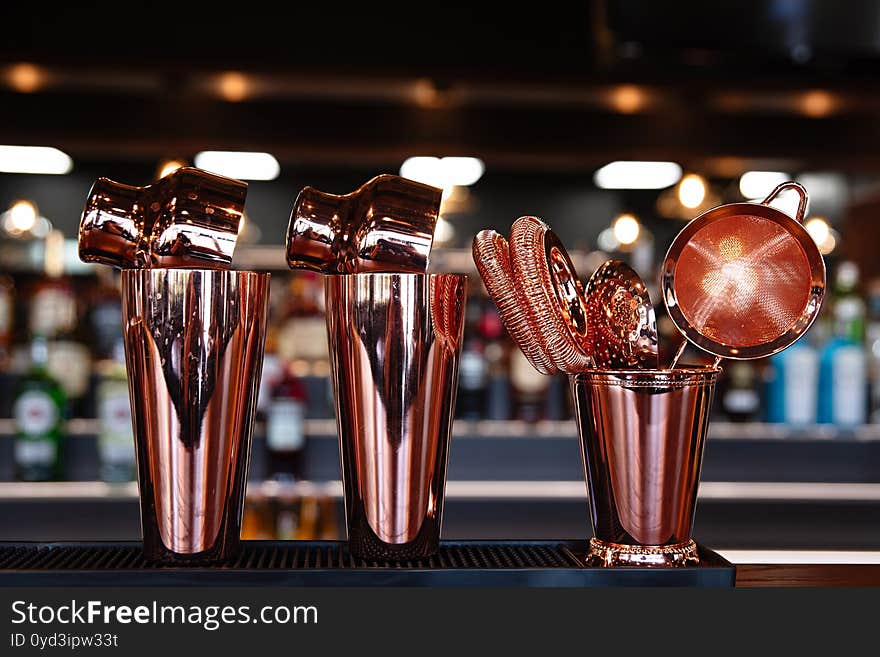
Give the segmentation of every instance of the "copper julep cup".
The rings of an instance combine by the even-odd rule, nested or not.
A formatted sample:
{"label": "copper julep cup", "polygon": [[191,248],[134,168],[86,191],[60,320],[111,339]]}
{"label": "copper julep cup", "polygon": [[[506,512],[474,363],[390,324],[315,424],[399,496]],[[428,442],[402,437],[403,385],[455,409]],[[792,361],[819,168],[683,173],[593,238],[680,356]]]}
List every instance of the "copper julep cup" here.
{"label": "copper julep cup", "polygon": [[269,274],[243,271],[172,269],[129,269],[121,273],[125,345],[138,467],[144,554],[148,561],[170,564],[213,563],[234,557],[240,546],[240,529],[254,417],[266,330]]}
{"label": "copper julep cup", "polygon": [[432,555],[439,547],[449,445],[457,387],[465,305],[467,276],[458,274],[362,273],[325,277],[326,312],[337,422],[340,445],[349,546],[353,556],[374,560],[410,560]]}
{"label": "copper julep cup", "polygon": [[719,368],[697,367],[669,370],[591,370],[570,376],[579,434],[581,439],[594,534],[586,561],[593,566],[682,566],[699,564],[699,556],[692,532],[699,479],[712,399]]}

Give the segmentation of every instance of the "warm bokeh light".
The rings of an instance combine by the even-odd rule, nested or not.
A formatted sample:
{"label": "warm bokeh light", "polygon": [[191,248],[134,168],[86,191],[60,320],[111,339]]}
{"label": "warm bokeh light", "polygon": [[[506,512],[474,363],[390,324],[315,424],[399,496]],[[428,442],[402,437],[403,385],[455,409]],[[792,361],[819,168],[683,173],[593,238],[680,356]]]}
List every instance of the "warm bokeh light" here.
{"label": "warm bokeh light", "polygon": [[800,100],[800,109],[806,115],[812,118],[821,118],[832,114],[837,108],[838,102],[834,95],[824,90],[812,90],[803,94]]}
{"label": "warm bokeh light", "polygon": [[159,166],[157,178],[163,178],[182,167],[187,166],[187,163],[178,159],[168,159],[162,161]]}
{"label": "warm bokeh light", "polygon": [[454,239],[456,232],[454,226],[442,214],[438,216],[435,228],[434,235],[434,243],[439,244],[448,244]]}
{"label": "warm bokeh light", "polygon": [[10,208],[8,212],[8,224],[11,232],[18,233],[22,233],[30,231],[36,223],[38,216],[38,212],[34,203],[26,200],[21,200],[14,203]]}
{"label": "warm bokeh light", "polygon": [[821,217],[815,217],[808,220],[805,224],[806,229],[817,245],[821,245],[830,236],[830,227],[827,221]]}
{"label": "warm bokeh light", "polygon": [[234,71],[231,71],[220,74],[218,81],[218,90],[222,98],[230,102],[239,102],[247,98],[251,90],[251,85],[248,79],[244,74]]}
{"label": "warm bokeh light", "polygon": [[413,97],[417,105],[424,108],[435,108],[442,104],[442,96],[435,83],[430,78],[420,78],[414,82],[413,89]]}
{"label": "warm bokeh light", "polygon": [[640,233],[640,225],[636,217],[631,214],[622,214],[616,218],[612,226],[614,236],[619,243],[623,245],[630,245],[636,242]]}
{"label": "warm bokeh light", "polygon": [[840,239],[840,234],[830,226],[824,218],[819,217],[815,217],[806,222],[805,228],[816,243],[819,250],[822,255],[829,255],[834,251]]}
{"label": "warm bokeh light", "polygon": [[13,65],[8,68],[6,72],[6,81],[14,90],[23,93],[32,93],[37,91],[44,86],[47,77],[46,72],[42,68],[27,62],[22,62]]}
{"label": "warm bokeh light", "polygon": [[646,103],[646,95],[642,89],[634,85],[621,85],[611,91],[609,97],[610,105],[617,111],[621,113],[628,114],[636,113],[643,109]]}
{"label": "warm bokeh light", "polygon": [[678,186],[678,196],[681,203],[684,207],[691,209],[699,207],[705,199],[707,190],[705,181],[703,177],[696,174],[688,174],[682,178]]}

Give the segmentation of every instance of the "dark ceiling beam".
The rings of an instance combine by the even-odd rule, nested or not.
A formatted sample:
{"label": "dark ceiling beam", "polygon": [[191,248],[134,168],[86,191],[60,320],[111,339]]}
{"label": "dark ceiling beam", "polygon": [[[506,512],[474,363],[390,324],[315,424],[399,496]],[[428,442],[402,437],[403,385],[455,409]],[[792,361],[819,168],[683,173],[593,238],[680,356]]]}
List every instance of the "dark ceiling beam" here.
{"label": "dark ceiling beam", "polygon": [[173,154],[191,154],[207,148],[267,150],[288,163],[342,164],[357,161],[374,165],[397,165],[406,156],[416,154],[460,154],[481,156],[494,168],[587,170],[610,159],[674,159],[684,164],[756,159],[789,160],[804,168],[834,168],[848,170],[880,169],[880,126],[871,116],[815,119],[794,115],[721,114],[683,103],[659,112],[625,115],[576,106],[552,107],[467,106],[429,109],[397,104],[320,102],[316,101],[228,103],[190,96],[154,98],[88,94],[6,94],[0,94],[0,143],[57,145],[75,156],[109,159],[156,158]]}

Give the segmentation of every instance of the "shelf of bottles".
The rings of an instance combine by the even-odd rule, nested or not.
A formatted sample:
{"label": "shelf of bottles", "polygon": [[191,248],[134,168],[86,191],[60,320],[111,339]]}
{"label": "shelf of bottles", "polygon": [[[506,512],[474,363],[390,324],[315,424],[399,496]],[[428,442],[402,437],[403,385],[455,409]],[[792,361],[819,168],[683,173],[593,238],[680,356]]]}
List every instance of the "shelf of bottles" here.
{"label": "shelf of bottles", "polygon": [[[131,481],[134,476],[134,455],[122,340],[118,274],[107,268],[76,264],[65,244],[54,261],[47,252],[36,267],[26,259],[0,273],[0,440],[14,441],[15,478],[26,482],[65,479],[62,455],[66,441],[87,435],[96,437],[103,481]],[[831,290],[819,319],[806,337],[781,354],[761,361],[727,361],[717,391],[709,439],[804,441],[880,441],[880,282],[861,282],[854,264],[843,262],[830,271]],[[256,433],[265,439],[269,479],[301,479],[302,457],[306,440],[335,438],[321,277],[313,273],[288,271],[278,246],[249,246],[237,253],[238,266],[272,270],[271,306]],[[510,341],[494,307],[475,275],[469,291],[454,432],[455,438],[576,438],[566,377],[539,375]],[[472,271],[468,251],[439,249],[432,257],[432,270]],[[658,320],[663,345],[673,351],[679,340],[660,306]]]}

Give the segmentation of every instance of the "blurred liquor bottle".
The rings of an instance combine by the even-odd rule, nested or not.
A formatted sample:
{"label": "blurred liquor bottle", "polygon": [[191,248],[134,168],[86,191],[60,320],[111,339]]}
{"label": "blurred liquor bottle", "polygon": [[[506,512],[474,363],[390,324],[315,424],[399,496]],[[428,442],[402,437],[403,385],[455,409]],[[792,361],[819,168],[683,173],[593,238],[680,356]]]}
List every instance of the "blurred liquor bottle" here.
{"label": "blurred liquor bottle", "polygon": [[463,344],[459,364],[459,380],[456,405],[456,417],[468,420],[481,420],[485,414],[487,378],[487,362],[485,358],[483,339],[479,328],[483,305],[478,297],[468,301],[466,309]]}
{"label": "blurred liquor bottle", "polygon": [[880,279],[873,279],[868,288],[866,339],[867,353],[869,365],[870,411],[869,421],[873,423],[880,423]]}
{"label": "blurred liquor bottle", "polygon": [[319,500],[319,525],[317,538],[320,540],[336,540],[340,538],[340,533],[338,523],[337,504],[335,500],[329,496],[324,495]]}
{"label": "blurred liquor bottle", "polygon": [[275,530],[274,534],[276,539],[286,541],[297,540],[300,534],[300,516],[299,509],[301,500],[298,496],[292,495],[283,495],[276,500],[275,505]]}
{"label": "blurred liquor bottle", "polygon": [[770,357],[769,362],[767,386],[767,421],[795,426],[802,426],[814,424],[817,418],[817,404],[819,369],[819,355],[808,334],[796,342],[788,348]]}
{"label": "blurred liquor bottle", "polygon": [[500,316],[494,303],[489,302],[484,305],[484,310],[481,316],[479,330],[483,339],[487,381],[486,388],[485,418],[489,420],[509,420],[512,414],[511,387],[509,373],[509,356],[512,346],[503,326]]}
{"label": "blurred liquor bottle", "polygon": [[112,267],[96,267],[96,280],[91,292],[88,314],[90,333],[90,342],[94,358],[98,361],[113,360],[117,346],[122,338],[122,310],[119,272]]}
{"label": "blurred liquor bottle", "polygon": [[132,481],[136,476],[136,464],[131,409],[125,362],[124,344],[121,337],[117,339],[112,358],[98,360],[95,365],[98,378],[96,389],[96,413],[98,421],[98,450],[102,480],[112,482]]}
{"label": "blurred liquor bottle", "polygon": [[546,399],[550,383],[551,377],[542,374],[533,367],[520,349],[516,348],[510,351],[510,377],[513,394],[514,419],[532,423],[544,419]]}
{"label": "blurred liquor bottle", "polygon": [[865,352],[865,302],[858,294],[859,272],[856,263],[845,261],[838,264],[831,299],[831,310],[834,333],[823,349],[820,360],[820,379],[818,401],[818,422],[831,423],[839,426],[850,427],[864,423],[867,416],[867,360]]}
{"label": "blurred liquor bottle", "polygon": [[731,422],[748,422],[757,421],[760,417],[761,405],[759,373],[756,364],[749,361],[738,361],[734,360],[725,365],[723,378],[720,387],[720,393],[721,409],[725,419]]}
{"label": "blurred liquor bottle", "polygon": [[272,503],[268,499],[261,498],[248,498],[245,503],[241,532],[241,539],[246,540],[273,540],[275,536],[275,516]]}
{"label": "blurred liquor bottle", "polygon": [[64,272],[63,237],[58,231],[52,231],[45,241],[45,272],[43,277],[35,283],[30,296],[29,328],[31,336],[39,336],[46,339],[48,351],[47,370],[61,385],[71,405],[73,416],[85,416],[85,398],[89,388],[92,367],[91,355],[84,338],[76,292],[71,277]]}
{"label": "blurred liquor bottle", "polygon": [[314,540],[318,538],[320,521],[320,507],[318,498],[313,495],[306,495],[301,498],[299,505],[299,521],[297,530],[294,536],[294,540]]}
{"label": "blurred liquor bottle", "polygon": [[324,314],[323,277],[315,272],[297,270],[289,275],[287,286],[287,295],[280,308],[276,342],[278,359],[283,363],[288,363],[305,388],[310,401],[306,417],[332,417],[332,396],[329,377],[330,371],[326,324]]}
{"label": "blurred liquor bottle", "polygon": [[306,438],[304,421],[307,398],[305,388],[300,379],[295,375],[292,364],[285,368],[281,379],[273,388],[266,414],[267,477],[275,479],[292,481],[303,479],[305,475],[305,458]]}
{"label": "blurred liquor bottle", "polygon": [[0,374],[8,369],[11,359],[15,325],[15,316],[14,312],[15,292],[14,279],[9,275],[0,273]]}
{"label": "blurred liquor bottle", "polygon": [[65,436],[64,430],[68,401],[67,396],[61,384],[49,371],[49,356],[47,340],[40,334],[32,339],[30,365],[28,371],[20,378],[13,405],[13,414],[16,431],[14,454],[17,478],[27,481],[58,480],[62,475],[62,455]]}

